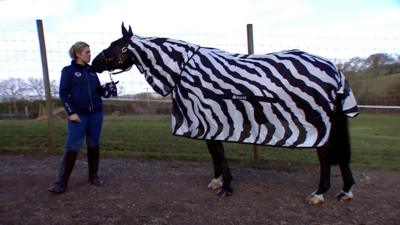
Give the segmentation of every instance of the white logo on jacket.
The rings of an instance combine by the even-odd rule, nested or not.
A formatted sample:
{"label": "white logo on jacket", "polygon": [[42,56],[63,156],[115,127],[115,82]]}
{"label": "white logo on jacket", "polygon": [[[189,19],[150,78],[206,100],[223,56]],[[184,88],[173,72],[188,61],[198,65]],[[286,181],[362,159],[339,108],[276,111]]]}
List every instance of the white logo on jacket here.
{"label": "white logo on jacket", "polygon": [[77,77],[81,77],[82,75],[82,73],[80,72],[76,72],[73,74]]}

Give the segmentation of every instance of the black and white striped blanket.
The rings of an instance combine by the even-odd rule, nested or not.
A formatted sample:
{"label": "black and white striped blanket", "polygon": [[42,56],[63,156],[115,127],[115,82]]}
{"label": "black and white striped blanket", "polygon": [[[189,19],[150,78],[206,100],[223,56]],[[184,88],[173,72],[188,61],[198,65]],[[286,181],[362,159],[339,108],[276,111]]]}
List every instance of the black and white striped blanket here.
{"label": "black and white striped blanket", "polygon": [[174,135],[191,137],[191,138],[288,147],[316,147],[321,146],[327,142],[331,125],[330,118],[335,109],[335,99],[338,94],[345,95],[342,104],[344,113],[351,117],[357,115],[357,106],[355,98],[342,73],[329,60],[298,50],[292,50],[260,55],[232,54],[218,49],[202,47],[182,41],[164,38],[145,38],[133,35],[129,48],[133,52],[137,67],[144,74],[146,79],[155,91],[164,96],[172,93],[173,106],[172,111],[172,131]]}

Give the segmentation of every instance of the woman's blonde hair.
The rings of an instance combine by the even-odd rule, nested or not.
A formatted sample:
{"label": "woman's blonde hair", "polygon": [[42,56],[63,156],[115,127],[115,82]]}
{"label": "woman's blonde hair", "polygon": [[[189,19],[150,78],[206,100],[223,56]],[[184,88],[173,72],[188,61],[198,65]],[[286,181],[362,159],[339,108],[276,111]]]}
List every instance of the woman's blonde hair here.
{"label": "woman's blonde hair", "polygon": [[86,43],[81,41],[79,41],[74,44],[73,44],[69,50],[69,54],[71,58],[71,59],[75,60],[77,57],[77,53],[80,53],[85,47],[89,47],[90,46]]}

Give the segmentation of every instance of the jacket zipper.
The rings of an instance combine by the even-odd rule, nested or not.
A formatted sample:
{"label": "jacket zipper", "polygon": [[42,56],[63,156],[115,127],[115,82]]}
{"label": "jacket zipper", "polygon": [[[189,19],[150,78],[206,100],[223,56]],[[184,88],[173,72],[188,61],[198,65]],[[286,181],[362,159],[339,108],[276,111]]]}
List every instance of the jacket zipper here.
{"label": "jacket zipper", "polygon": [[93,112],[93,107],[94,109],[93,104],[91,92],[88,74],[87,72],[85,73],[88,87],[89,94],[90,104],[89,108],[89,112]]}

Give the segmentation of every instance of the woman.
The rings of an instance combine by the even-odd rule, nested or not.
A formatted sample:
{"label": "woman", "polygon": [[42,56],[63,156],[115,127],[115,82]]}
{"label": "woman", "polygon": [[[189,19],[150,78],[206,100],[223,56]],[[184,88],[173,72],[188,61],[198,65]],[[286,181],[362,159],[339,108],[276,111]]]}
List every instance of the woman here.
{"label": "woman", "polygon": [[83,141],[86,136],[87,156],[89,172],[89,183],[95,186],[103,186],[103,181],[98,177],[100,136],[102,127],[103,117],[103,106],[101,96],[106,97],[110,95],[106,95],[108,84],[101,86],[98,77],[89,64],[91,57],[90,49],[88,44],[84,42],[77,42],[69,49],[69,54],[72,59],[71,65],[64,67],[62,71],[59,89],[59,94],[68,115],[68,134],[65,152],[60,166],[58,178],[48,190],[50,192],[59,194],[65,192],[67,187],[69,178],[72,171]]}

